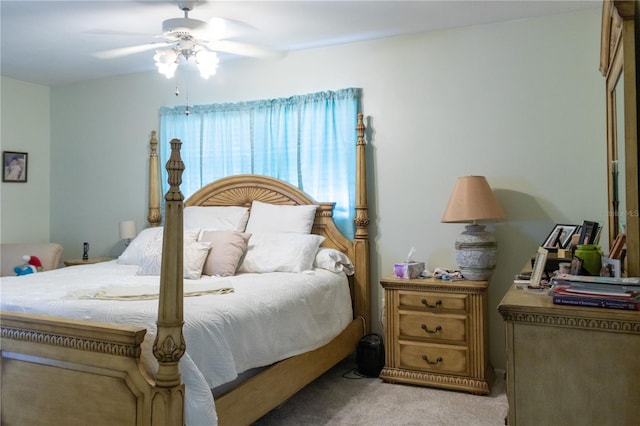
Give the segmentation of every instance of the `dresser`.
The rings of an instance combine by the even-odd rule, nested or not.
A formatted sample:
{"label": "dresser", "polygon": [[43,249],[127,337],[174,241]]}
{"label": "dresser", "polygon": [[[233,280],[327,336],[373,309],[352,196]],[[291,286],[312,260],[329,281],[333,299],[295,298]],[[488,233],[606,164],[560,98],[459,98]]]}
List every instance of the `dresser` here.
{"label": "dresser", "polygon": [[506,371],[507,393],[509,404],[508,424],[522,426],[557,425],[570,426],[637,425],[640,421],[640,312],[609,309],[554,305],[550,296],[518,288],[513,284],[497,307],[505,320],[507,361]]}
{"label": "dresser", "polygon": [[436,387],[471,392],[477,394],[489,394],[494,372],[489,363],[488,351],[487,295],[488,281],[445,281],[437,279],[400,279],[388,278],[380,281],[385,293],[385,365],[379,376],[384,381]]}

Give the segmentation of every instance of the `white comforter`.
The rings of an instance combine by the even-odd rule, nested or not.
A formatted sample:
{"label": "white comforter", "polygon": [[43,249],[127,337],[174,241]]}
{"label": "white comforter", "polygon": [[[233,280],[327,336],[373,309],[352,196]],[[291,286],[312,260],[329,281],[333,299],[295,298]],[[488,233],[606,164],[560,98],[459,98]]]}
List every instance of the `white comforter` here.
{"label": "white comforter", "polygon": [[[186,293],[191,289],[214,287],[233,288],[233,293],[184,297],[184,335],[188,351],[179,363],[186,389],[186,420],[189,425],[215,425],[217,421],[211,389],[236,378],[239,373],[251,368],[268,365],[279,360],[317,348],[327,343],[344,329],[352,317],[351,303],[346,275],[322,269],[301,273],[238,274],[234,277],[220,278],[203,276],[200,281],[184,280]],[[103,263],[70,267],[18,277],[3,277],[0,282],[1,309],[5,310],[146,327],[148,331],[143,344],[143,359],[147,370],[153,376],[157,368],[157,363],[151,352],[156,330],[157,299],[119,301],[92,299],[95,294],[114,294],[129,286],[137,286],[148,295],[150,288],[158,287],[158,276],[136,276],[137,265],[119,265],[113,261]]]}

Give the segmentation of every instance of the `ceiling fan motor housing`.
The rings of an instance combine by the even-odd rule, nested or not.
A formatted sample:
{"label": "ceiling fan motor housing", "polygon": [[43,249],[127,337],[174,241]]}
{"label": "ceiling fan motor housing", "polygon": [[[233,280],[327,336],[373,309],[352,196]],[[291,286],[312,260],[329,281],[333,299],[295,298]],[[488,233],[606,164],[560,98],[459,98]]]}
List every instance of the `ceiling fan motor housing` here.
{"label": "ceiling fan motor housing", "polygon": [[207,24],[206,22],[201,20],[190,18],[174,18],[163,21],[163,33],[168,34],[175,35],[182,34],[195,35],[193,33],[206,28]]}

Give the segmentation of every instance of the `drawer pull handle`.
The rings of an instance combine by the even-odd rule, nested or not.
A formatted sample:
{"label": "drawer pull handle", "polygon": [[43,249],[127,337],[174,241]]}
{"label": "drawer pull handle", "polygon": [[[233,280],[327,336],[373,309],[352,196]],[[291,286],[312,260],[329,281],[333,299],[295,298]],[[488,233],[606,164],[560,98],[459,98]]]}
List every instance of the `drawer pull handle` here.
{"label": "drawer pull handle", "polygon": [[429,308],[437,308],[442,305],[442,304],[441,300],[437,300],[435,304],[436,305],[430,305],[426,299],[422,299],[421,302],[424,305]]}
{"label": "drawer pull handle", "polygon": [[442,330],[442,327],[438,325],[434,330],[429,330],[426,324],[422,324],[421,327],[424,331],[430,334],[434,334],[437,333]]}
{"label": "drawer pull handle", "polygon": [[435,361],[431,361],[429,360],[427,355],[422,355],[422,359],[431,365],[436,365],[441,362],[443,361],[442,357],[438,357]]}

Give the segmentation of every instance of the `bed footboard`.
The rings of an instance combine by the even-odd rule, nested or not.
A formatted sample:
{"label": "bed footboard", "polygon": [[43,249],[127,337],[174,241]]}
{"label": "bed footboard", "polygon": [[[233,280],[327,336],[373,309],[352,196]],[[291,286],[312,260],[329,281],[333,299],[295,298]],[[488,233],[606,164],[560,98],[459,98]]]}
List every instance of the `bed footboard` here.
{"label": "bed footboard", "polygon": [[0,416],[2,425],[48,424],[83,425],[122,425],[183,424],[183,407],[184,385],[171,388],[156,388],[153,379],[144,371],[140,358],[141,344],[147,331],[143,328],[103,324],[0,311],[1,347],[0,367],[1,371],[0,387],[1,399]]}

